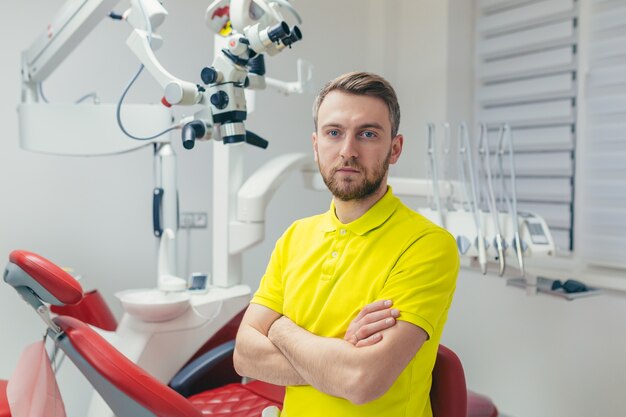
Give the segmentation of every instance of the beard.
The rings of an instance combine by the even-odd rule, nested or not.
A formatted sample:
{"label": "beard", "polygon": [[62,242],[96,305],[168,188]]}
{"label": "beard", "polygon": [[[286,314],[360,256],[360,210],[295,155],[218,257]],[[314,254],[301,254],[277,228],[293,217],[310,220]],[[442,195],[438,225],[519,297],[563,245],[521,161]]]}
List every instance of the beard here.
{"label": "beard", "polygon": [[[318,160],[318,165],[324,182],[335,198],[344,201],[356,201],[364,199],[375,193],[380,187],[387,174],[391,155],[391,148],[384,160],[370,172],[363,167],[354,159],[347,160],[335,167],[324,170]],[[351,176],[347,176],[343,178],[338,178],[337,171],[343,168],[351,168],[358,169],[363,178],[358,179]]]}

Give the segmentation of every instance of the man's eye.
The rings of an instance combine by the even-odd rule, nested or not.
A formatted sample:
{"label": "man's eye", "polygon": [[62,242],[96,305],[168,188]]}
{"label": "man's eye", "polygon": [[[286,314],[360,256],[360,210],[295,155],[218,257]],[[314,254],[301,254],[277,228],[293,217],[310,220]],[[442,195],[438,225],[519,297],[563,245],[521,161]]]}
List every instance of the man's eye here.
{"label": "man's eye", "polygon": [[334,137],[339,136],[339,131],[337,130],[329,130],[328,133],[329,136],[333,136]]}
{"label": "man's eye", "polygon": [[370,131],[364,131],[362,134],[363,137],[368,138],[375,138],[376,136],[376,134],[374,132]]}

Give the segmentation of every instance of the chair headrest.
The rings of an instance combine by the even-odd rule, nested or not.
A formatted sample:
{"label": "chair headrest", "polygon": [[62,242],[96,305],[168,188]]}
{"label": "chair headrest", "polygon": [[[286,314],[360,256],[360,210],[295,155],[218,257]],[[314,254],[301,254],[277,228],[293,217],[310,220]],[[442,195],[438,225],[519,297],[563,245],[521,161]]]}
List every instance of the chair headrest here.
{"label": "chair headrest", "polygon": [[30,289],[43,301],[54,305],[72,305],[81,301],[83,297],[83,291],[81,285],[70,275],[58,266],[46,259],[36,254],[22,250],[13,250],[9,257],[10,262],[4,272],[4,280],[9,284],[16,288],[21,287],[26,287]]}

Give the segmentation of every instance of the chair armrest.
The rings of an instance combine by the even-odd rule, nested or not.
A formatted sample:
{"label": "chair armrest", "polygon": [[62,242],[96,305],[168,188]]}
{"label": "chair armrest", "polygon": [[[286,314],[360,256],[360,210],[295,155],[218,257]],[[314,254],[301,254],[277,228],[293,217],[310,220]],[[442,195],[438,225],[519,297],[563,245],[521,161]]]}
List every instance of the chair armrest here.
{"label": "chair armrest", "polygon": [[169,384],[170,387],[182,395],[186,397],[191,394],[190,389],[200,378],[206,378],[206,374],[219,364],[225,359],[232,356],[235,348],[235,340],[224,343],[206,352],[182,368],[172,379]]}

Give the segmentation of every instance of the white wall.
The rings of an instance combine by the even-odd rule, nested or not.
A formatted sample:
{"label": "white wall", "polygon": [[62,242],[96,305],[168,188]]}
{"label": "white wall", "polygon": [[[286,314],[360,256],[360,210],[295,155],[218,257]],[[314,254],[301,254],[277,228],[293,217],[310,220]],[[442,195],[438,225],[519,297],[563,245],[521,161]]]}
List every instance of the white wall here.
{"label": "white wall", "polygon": [[[0,208],[0,254],[5,258],[14,247],[35,250],[63,265],[71,265],[85,277],[85,287],[99,287],[118,315],[121,311],[112,293],[125,288],[155,285],[155,241],[151,233],[152,158],[150,149],[113,157],[78,158],[38,155],[18,149],[16,107],[19,100],[19,53],[46,26],[48,17],[62,5],[62,0],[29,0],[7,4],[0,17],[5,36],[0,39],[4,65],[0,68],[3,96],[0,106],[4,138],[0,145],[0,185],[4,203]],[[587,416],[619,417],[626,414],[625,385],[626,363],[622,356],[626,346],[623,318],[626,314],[625,298],[607,295],[569,303],[544,296],[526,297],[521,291],[505,287],[502,281],[463,271],[443,341],[462,356],[470,388],[491,396],[502,411],[514,417]],[[356,69],[374,70],[389,78],[397,88],[403,112],[402,132],[406,135],[405,156],[394,170],[397,175],[424,175],[425,122],[471,118],[472,62],[472,2],[429,0],[384,2],[380,0],[294,1],[305,20],[303,41],[291,50],[266,62],[271,77],[293,78],[297,56],[314,62],[317,85],[343,72]],[[104,101],[114,101],[137,65],[124,43],[129,31],[124,24],[105,20],[46,84],[48,98],[68,101],[96,88]],[[248,173],[272,156],[291,151],[309,152],[312,126],[310,114],[311,96],[285,98],[271,91],[258,94],[258,112],[251,117],[248,127],[272,141],[269,150],[248,149]],[[168,70],[184,79],[196,80],[200,69],[212,61],[212,40],[201,19],[204,6],[195,1],[165,1],[170,15],[161,31],[167,42],[159,54]],[[328,195],[301,191],[299,179],[293,177],[277,193],[269,209],[267,241],[245,254],[245,282],[255,287],[275,240],[292,219],[327,209]],[[39,337],[43,328],[35,316],[5,284],[0,290],[0,329],[3,345],[0,361],[0,377],[8,377],[23,346]],[[211,148],[202,143],[191,153],[174,144],[179,155],[181,209],[192,211],[209,211],[211,199]],[[192,232],[191,271],[210,269],[210,230]],[[75,381],[65,395],[70,416],[84,414],[86,388]],[[145,75],[129,101],[157,101],[161,96],[155,84]]]}

